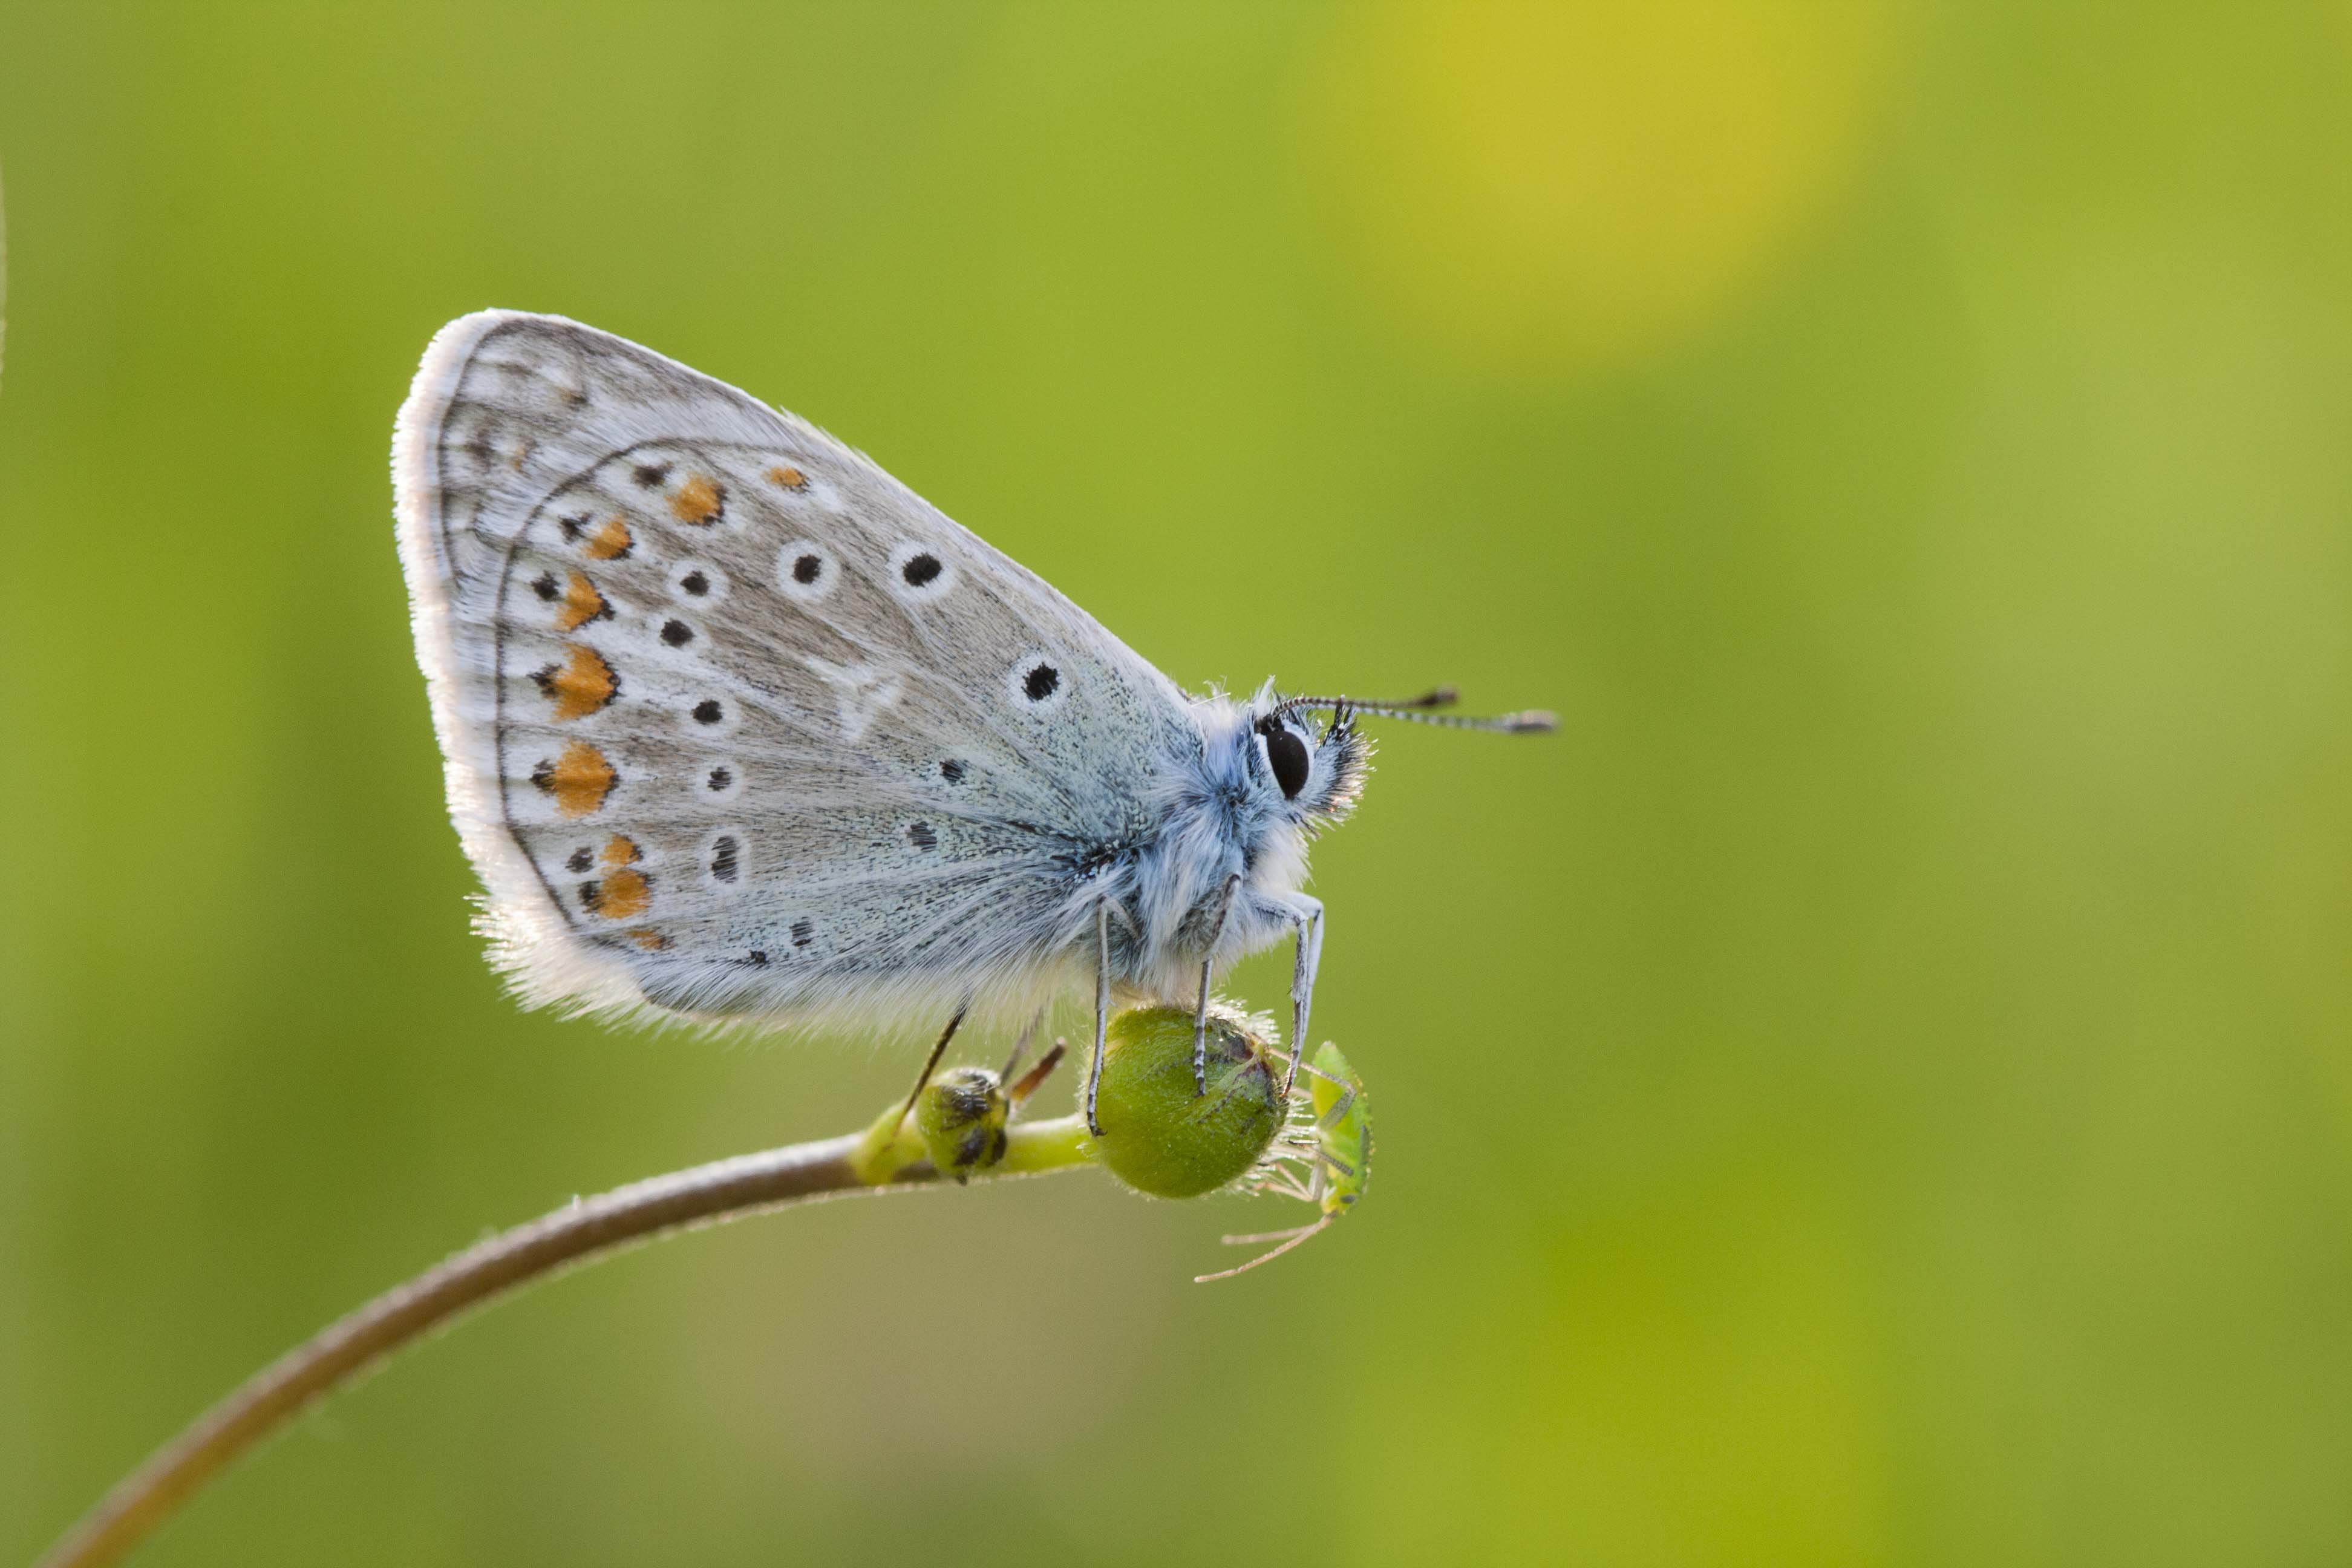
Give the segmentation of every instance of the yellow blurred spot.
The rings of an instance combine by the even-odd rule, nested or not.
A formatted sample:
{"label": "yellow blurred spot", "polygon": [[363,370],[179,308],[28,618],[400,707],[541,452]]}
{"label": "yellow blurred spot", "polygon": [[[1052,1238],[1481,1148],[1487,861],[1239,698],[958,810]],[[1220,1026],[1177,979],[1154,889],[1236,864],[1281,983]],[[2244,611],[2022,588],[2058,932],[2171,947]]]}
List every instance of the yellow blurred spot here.
{"label": "yellow blurred spot", "polygon": [[650,902],[650,884],[643,874],[633,869],[620,869],[613,872],[603,879],[590,906],[593,912],[608,919],[623,920],[643,913]]}
{"label": "yellow blurred spot", "polygon": [[597,748],[585,742],[572,742],[552,763],[543,763],[531,773],[533,784],[553,795],[562,815],[569,819],[589,815],[600,808],[618,781],[614,768]]}
{"label": "yellow blurred spot", "polygon": [[670,506],[674,516],[682,522],[692,525],[707,526],[718,521],[723,510],[722,492],[715,482],[706,476],[695,475],[685,481],[670,498]]}
{"label": "yellow blurred spot", "polygon": [[605,522],[590,537],[586,546],[586,553],[593,559],[601,561],[616,559],[625,556],[632,547],[632,537],[625,521],[616,515]]}
{"label": "yellow blurred spot", "polygon": [[570,574],[567,587],[555,618],[558,628],[569,633],[608,614],[608,605],[592,582],[584,574],[575,572]]}
{"label": "yellow blurred spot", "polygon": [[550,666],[531,677],[543,694],[553,703],[553,717],[560,721],[573,721],[593,714],[611,702],[617,691],[618,681],[609,664],[594,650],[582,644],[569,647],[567,661],[562,667]]}
{"label": "yellow blurred spot", "polygon": [[1885,14],[1877,0],[1598,0],[1598,4],[1393,4],[1359,13],[1335,49],[1318,109],[1338,184],[1365,242],[1358,259],[1369,281],[1409,331],[1476,364],[1619,361],[1716,316],[1753,283],[1856,161],[1873,88],[1885,74]]}

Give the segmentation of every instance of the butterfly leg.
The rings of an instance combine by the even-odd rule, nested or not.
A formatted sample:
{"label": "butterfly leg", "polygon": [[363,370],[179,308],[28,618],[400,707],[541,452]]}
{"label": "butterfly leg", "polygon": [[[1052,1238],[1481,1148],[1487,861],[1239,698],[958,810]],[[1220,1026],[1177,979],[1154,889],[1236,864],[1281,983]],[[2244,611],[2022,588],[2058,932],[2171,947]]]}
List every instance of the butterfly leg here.
{"label": "butterfly leg", "polygon": [[1042,1026],[1045,1015],[1041,1009],[1032,1018],[1020,1033],[1005,1065],[1000,1073],[1000,1079],[1008,1083],[1013,1082],[1014,1074],[1024,1060],[1033,1040]]}
{"label": "butterfly leg", "polygon": [[1226,879],[1216,921],[1210,935],[1202,966],[1195,1024],[1192,1062],[1196,1099],[1204,1096],[1206,1089],[1205,1069],[1207,1011],[1209,1005],[1214,951],[1222,938],[1232,910],[1234,896],[1242,879],[1238,872]]}
{"label": "butterfly leg", "polygon": [[1306,1052],[1313,989],[1319,962],[1323,933],[1323,908],[1318,900],[1298,894],[1286,911],[1296,933],[1296,960],[1292,994],[1294,1012],[1290,1062],[1283,1088],[1286,1097],[1291,1092]]}
{"label": "butterfly leg", "polygon": [[1107,897],[1096,900],[1096,921],[1097,945],[1097,1008],[1094,1047],[1086,1089],[1085,1110],[1088,1130],[1096,1138],[1103,1135],[1097,1118],[1097,1101],[1107,1041],[1107,1030],[1110,1006],[1110,959],[1108,939],[1108,900]]}
{"label": "butterfly leg", "polygon": [[900,1113],[899,1122],[903,1123],[906,1116],[910,1113],[943,1058],[945,1050],[960,1028],[969,1006],[968,1003],[957,1009],[933,1047]]}

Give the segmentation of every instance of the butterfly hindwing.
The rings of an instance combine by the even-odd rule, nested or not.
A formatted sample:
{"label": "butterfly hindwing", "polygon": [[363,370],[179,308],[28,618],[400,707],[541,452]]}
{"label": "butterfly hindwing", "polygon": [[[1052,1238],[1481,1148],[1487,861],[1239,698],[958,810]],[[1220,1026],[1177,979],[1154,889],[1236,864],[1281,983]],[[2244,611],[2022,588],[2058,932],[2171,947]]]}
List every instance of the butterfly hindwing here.
{"label": "butterfly hindwing", "polygon": [[698,1016],[940,1009],[1044,984],[1077,931],[1087,859],[1138,835],[1160,759],[1192,738],[1181,692],[1059,594],[821,431],[628,342],[557,318],[487,313],[456,321],[435,341],[402,417],[395,459],[403,551],[458,827],[486,885],[498,957],[528,998],[619,1010],[643,1003]]}

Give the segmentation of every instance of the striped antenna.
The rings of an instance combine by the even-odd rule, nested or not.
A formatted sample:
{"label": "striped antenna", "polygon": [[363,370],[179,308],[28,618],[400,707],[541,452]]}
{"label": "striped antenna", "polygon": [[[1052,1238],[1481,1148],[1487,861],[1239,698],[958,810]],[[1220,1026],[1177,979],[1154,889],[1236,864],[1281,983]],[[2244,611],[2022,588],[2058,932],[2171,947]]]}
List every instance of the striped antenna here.
{"label": "striped antenna", "polygon": [[1351,711],[1383,715],[1430,725],[1462,730],[1508,733],[1553,731],[1559,728],[1558,715],[1547,710],[1527,710],[1491,717],[1466,718],[1431,711],[1453,704],[1458,698],[1457,689],[1445,685],[1413,698],[1396,700],[1362,700],[1341,695],[1303,696],[1286,699],[1275,710],[1275,717],[1299,708],[1331,708],[1338,715]]}

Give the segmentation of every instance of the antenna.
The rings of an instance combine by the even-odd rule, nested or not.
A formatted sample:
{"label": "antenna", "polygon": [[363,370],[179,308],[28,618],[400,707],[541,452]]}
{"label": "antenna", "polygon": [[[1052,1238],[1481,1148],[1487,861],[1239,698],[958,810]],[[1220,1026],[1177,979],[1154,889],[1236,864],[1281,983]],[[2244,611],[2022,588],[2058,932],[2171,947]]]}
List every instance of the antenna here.
{"label": "antenna", "polygon": [[1276,717],[1299,708],[1331,708],[1336,719],[1351,711],[1378,714],[1444,728],[1503,733],[1549,732],[1559,729],[1558,715],[1548,710],[1526,710],[1490,717],[1465,717],[1435,713],[1433,710],[1452,705],[1459,698],[1456,687],[1441,686],[1414,698],[1388,700],[1364,700],[1340,695],[1292,697],[1283,700],[1273,712]]}

